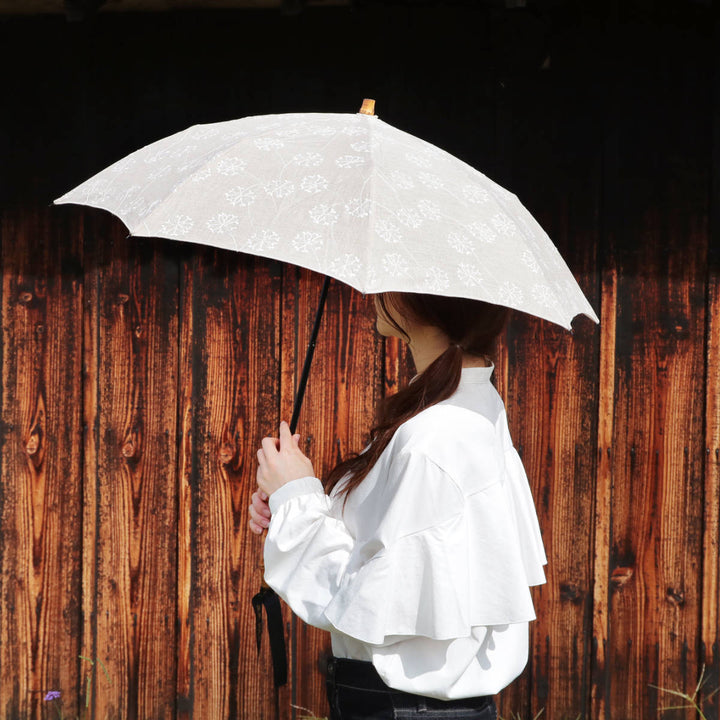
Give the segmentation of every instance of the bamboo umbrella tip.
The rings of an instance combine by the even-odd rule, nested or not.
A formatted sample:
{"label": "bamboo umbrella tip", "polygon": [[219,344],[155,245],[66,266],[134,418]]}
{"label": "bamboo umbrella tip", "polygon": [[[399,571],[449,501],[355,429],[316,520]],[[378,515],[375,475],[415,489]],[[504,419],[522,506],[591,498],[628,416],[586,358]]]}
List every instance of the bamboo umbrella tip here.
{"label": "bamboo umbrella tip", "polygon": [[364,99],[361,107],[359,113],[362,114],[374,116],[375,114],[375,99]]}

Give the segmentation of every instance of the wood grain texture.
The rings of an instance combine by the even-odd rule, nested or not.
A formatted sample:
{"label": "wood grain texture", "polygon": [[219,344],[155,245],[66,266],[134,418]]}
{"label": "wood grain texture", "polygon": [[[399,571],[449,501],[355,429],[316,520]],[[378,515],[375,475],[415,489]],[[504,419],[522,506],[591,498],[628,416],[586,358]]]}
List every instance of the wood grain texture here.
{"label": "wood grain texture", "polygon": [[704,700],[703,709],[706,717],[720,717],[720,693],[715,692],[720,686],[720,592],[720,341],[720,270],[714,257],[708,276],[708,308],[706,337],[705,430],[703,565],[701,636],[701,661],[704,665],[707,680],[703,693]]}
{"label": "wood grain texture", "polygon": [[[704,353],[699,338],[704,337],[707,252],[709,107],[703,72],[685,76],[680,68],[698,49],[687,45],[681,53],[669,53],[660,36],[646,50],[653,63],[630,69],[624,64],[631,41],[620,26],[613,30],[622,48],[606,81],[606,117],[604,219],[607,241],[605,268],[617,270],[616,349],[611,473],[612,481],[608,610],[607,679],[605,717],[620,718],[652,717],[664,707],[676,704],[673,697],[650,686],[693,692],[700,670],[698,651],[700,638],[697,620],[701,611],[703,494],[702,488],[704,392]],[[677,111],[677,103],[668,100],[679,91],[686,106],[703,107],[694,117]],[[664,126],[638,122],[642,109],[652,105]],[[690,710],[672,710],[665,717],[691,717]]]}
{"label": "wood grain texture", "polygon": [[60,690],[65,713],[77,712],[80,592],[81,464],[81,368],[82,240],[78,225],[66,216],[53,227],[46,211],[39,213],[21,209],[2,215],[0,229],[2,244],[2,424],[0,434],[0,531],[2,538],[0,545],[0,714],[4,717],[43,718],[44,695],[47,690]]}
{"label": "wood grain texture", "polygon": [[178,682],[178,717],[275,717],[270,658],[264,634],[262,655],[258,657],[251,599],[261,585],[261,542],[247,530],[247,510],[255,484],[255,454],[268,418],[277,419],[279,376],[279,326],[280,276],[276,265],[228,253],[207,251],[188,256],[183,265],[183,292],[180,412],[183,433],[181,455],[179,526],[179,606],[180,636]]}
{"label": "wood grain texture", "polygon": [[87,370],[97,383],[87,388],[86,404],[92,424],[88,439],[95,449],[86,468],[85,494],[93,499],[86,509],[84,527],[86,558],[92,558],[85,576],[84,603],[90,622],[83,640],[84,672],[91,676],[91,708],[97,718],[169,718],[174,716],[175,690],[176,542],[176,495],[177,265],[158,242],[127,241],[118,223],[97,221],[88,232],[88,316],[86,324],[95,342],[85,358],[96,363]]}
{"label": "wood grain texture", "polygon": [[597,471],[595,483],[593,530],[592,666],[589,717],[596,719],[607,717],[611,670],[607,662],[607,649],[609,628],[610,562],[612,503],[612,445],[615,387],[615,376],[617,296],[617,273],[613,268],[604,272],[602,277],[600,347],[597,452]]}

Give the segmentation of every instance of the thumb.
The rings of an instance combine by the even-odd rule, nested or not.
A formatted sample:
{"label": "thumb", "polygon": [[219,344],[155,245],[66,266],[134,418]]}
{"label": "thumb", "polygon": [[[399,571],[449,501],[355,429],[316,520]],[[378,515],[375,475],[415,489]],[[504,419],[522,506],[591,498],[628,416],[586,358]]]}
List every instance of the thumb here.
{"label": "thumb", "polygon": [[295,433],[297,434],[293,435],[293,439],[296,446],[297,447],[299,447],[300,435],[299,433]]}

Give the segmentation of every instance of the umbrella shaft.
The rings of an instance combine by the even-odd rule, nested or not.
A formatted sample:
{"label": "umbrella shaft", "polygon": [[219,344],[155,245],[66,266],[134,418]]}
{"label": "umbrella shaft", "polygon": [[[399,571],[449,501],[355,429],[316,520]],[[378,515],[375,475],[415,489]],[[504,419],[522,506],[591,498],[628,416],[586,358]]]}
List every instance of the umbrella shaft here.
{"label": "umbrella shaft", "polygon": [[309,345],[307,350],[303,368],[295,399],[292,417],[290,423],[290,429],[291,433],[295,433],[299,415],[303,400],[318,334],[329,286],[330,280],[330,276],[326,276],[321,291],[317,310]]}

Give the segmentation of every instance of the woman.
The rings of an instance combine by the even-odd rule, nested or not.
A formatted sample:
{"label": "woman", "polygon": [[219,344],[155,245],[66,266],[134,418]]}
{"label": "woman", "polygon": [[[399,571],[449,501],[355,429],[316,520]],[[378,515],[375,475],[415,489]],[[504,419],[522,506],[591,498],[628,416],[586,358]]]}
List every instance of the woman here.
{"label": "woman", "polygon": [[510,439],[503,403],[490,381],[493,365],[488,359],[507,320],[508,309],[476,301],[415,294],[389,293],[375,297],[378,332],[407,341],[418,373],[408,386],[384,402],[366,450],[337,465],[323,486],[284,422],[278,439],[265,437],[258,452],[257,491],[252,498],[250,526],[256,534],[269,527],[265,545],[265,579],[304,621],[331,632],[334,658],[328,667],[328,691],[332,720],[380,720],[398,718],[493,720],[497,714],[492,696],[521,674],[528,657],[528,623],[535,618],[529,587],[545,582],[543,567],[546,561],[534,506],[523,467]]}

